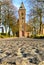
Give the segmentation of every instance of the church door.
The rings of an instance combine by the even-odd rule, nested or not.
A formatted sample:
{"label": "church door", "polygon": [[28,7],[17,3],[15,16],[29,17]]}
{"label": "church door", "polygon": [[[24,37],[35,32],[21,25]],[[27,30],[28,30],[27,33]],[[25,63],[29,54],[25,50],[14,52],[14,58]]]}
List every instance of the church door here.
{"label": "church door", "polygon": [[22,31],[22,36],[24,36],[24,31]]}

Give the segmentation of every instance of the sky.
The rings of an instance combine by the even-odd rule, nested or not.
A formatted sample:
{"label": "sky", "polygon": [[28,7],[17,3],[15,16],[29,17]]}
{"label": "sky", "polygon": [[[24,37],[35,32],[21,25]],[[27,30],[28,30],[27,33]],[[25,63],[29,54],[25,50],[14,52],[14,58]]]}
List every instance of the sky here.
{"label": "sky", "polygon": [[27,0],[13,0],[13,4],[17,7],[18,10],[20,6],[23,1],[26,11],[26,21],[28,21],[28,16],[27,15],[29,12],[31,7],[29,8],[28,9],[28,5],[26,1]]}
{"label": "sky", "polygon": [[16,5],[16,6],[19,10],[19,8],[22,2],[23,2],[26,9],[27,5],[27,4],[26,0],[13,0],[13,4]]}
{"label": "sky", "polygon": [[[26,22],[28,22],[28,16],[29,18],[28,14],[29,14],[31,9],[33,8],[33,3],[32,5],[31,0],[27,0],[30,1],[29,4],[28,4],[26,0],[12,0],[14,5],[17,7],[18,10],[21,4],[21,2],[23,2],[26,9]],[[44,17],[43,20],[44,22]],[[33,1],[34,1],[35,0],[33,0]],[[35,3],[34,2],[34,4],[35,4]]]}

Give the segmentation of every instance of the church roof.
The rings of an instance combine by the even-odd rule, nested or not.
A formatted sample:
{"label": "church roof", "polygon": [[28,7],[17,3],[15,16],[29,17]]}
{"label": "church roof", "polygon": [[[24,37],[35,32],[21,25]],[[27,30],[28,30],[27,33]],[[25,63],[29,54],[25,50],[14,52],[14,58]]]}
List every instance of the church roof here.
{"label": "church roof", "polygon": [[22,1],[20,8],[21,9],[25,9],[25,7]]}

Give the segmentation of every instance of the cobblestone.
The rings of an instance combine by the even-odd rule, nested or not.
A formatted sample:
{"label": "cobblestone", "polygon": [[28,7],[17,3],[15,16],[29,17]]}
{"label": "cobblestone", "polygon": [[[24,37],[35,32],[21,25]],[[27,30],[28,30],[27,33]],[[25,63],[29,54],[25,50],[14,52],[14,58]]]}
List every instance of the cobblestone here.
{"label": "cobblestone", "polygon": [[1,39],[0,42],[0,65],[38,65],[40,62],[44,61],[44,39],[35,39],[21,38],[15,38],[17,39],[13,38],[15,39]]}

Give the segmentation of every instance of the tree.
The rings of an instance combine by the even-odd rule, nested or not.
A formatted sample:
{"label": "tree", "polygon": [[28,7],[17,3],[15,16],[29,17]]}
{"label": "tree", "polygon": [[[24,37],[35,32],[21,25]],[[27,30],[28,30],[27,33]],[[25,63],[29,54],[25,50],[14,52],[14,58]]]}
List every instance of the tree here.
{"label": "tree", "polygon": [[14,34],[13,35],[17,34],[16,35],[18,38],[19,35],[19,18],[14,26],[14,29],[12,26],[12,30]]}
{"label": "tree", "polygon": [[[2,13],[3,11],[2,15],[3,17],[2,21],[3,20],[2,22],[5,27],[6,32],[7,34],[7,29],[9,26],[9,32],[12,27],[12,25],[13,27],[15,23],[16,25],[16,18],[17,20],[16,14],[17,8],[12,4],[11,0],[3,0]],[[10,34],[11,33],[9,33],[9,34]]]}
{"label": "tree", "polygon": [[[41,31],[42,21],[42,14],[41,3],[39,1],[39,4],[37,0],[32,0],[34,1],[30,0],[31,1],[28,0],[28,7],[30,3],[31,3],[30,7],[31,6],[33,7],[28,9],[30,9],[30,12],[27,14],[29,14],[29,18],[32,19],[36,18],[34,17],[38,18],[35,22],[41,25],[39,25],[40,30],[39,28],[39,32],[41,35]],[[40,18],[40,23],[39,20],[39,16]],[[35,23],[34,25],[36,26]],[[39,7],[39,5],[40,5],[40,6]],[[37,21],[39,22],[36,22]],[[37,26],[38,26],[38,25],[37,24]]]}
{"label": "tree", "polygon": [[28,23],[26,23],[25,26],[26,26],[26,30],[27,32],[31,32],[32,30],[32,26]]}
{"label": "tree", "polygon": [[40,28],[39,32],[41,35],[41,31],[42,21],[42,9],[40,8],[38,8],[37,12],[40,18]]}

